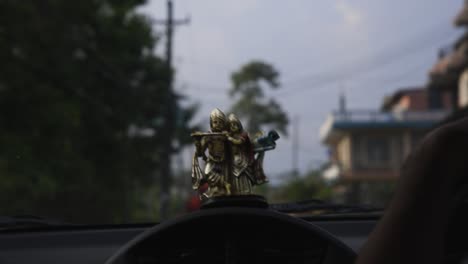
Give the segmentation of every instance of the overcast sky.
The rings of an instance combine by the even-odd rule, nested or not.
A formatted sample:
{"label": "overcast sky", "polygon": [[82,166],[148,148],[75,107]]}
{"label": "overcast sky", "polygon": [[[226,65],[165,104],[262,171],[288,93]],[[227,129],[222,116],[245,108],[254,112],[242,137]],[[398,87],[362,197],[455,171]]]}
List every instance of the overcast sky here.
{"label": "overcast sky", "polygon": [[[319,142],[319,129],[329,112],[336,109],[338,104],[338,95],[342,90],[346,95],[348,109],[378,109],[384,97],[401,88],[425,85],[427,81],[427,72],[437,59],[438,49],[451,44],[463,32],[454,28],[453,19],[463,5],[463,0],[297,0],[291,1],[269,0],[174,0],[175,18],[191,17],[191,24],[177,27],[174,39],[174,65],[176,69],[176,90],[187,95],[192,102],[199,102],[202,106],[196,120],[207,122],[210,111],[216,107],[227,111],[231,104],[227,95],[230,84],[230,74],[242,65],[254,59],[264,60],[274,65],[281,73],[282,89],[268,94],[277,99],[292,118],[299,116],[299,167],[302,172],[327,159],[326,148]],[[279,173],[292,169],[292,144],[290,138],[281,137],[276,150],[267,153],[265,163],[267,175],[274,180]],[[166,15],[166,0],[152,0],[141,10],[154,19],[164,19]],[[164,26],[155,24],[155,30],[162,32]],[[162,54],[164,45],[159,45],[157,52]]]}

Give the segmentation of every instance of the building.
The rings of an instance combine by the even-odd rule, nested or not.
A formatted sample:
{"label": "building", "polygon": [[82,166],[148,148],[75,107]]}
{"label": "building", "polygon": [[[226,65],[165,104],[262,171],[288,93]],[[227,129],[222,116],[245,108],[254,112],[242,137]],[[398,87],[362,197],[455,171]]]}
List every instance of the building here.
{"label": "building", "polygon": [[[386,199],[386,193],[391,193],[391,187],[399,176],[399,170],[406,157],[429,130],[441,125],[468,115],[468,31],[466,31],[454,44],[440,50],[438,60],[429,71],[427,84],[420,88],[402,89],[385,98],[380,111],[347,111],[340,98],[340,110],[330,114],[321,128],[320,133],[321,140],[330,150],[330,165],[323,175],[326,179],[333,180],[338,191],[342,194],[341,199],[345,202],[369,203],[385,205]],[[468,0],[465,0],[464,6],[455,18],[454,23],[456,27],[468,27]]]}
{"label": "building", "polygon": [[[429,73],[429,82],[427,86],[429,94],[431,107],[432,109],[441,108],[440,93],[446,92],[450,94],[453,110],[456,110],[464,107],[468,105],[468,32],[465,32],[457,41],[447,48],[441,49],[439,53],[439,60],[434,64]],[[466,28],[468,25],[468,1],[465,1],[464,7],[455,18],[454,23],[456,27]]]}
{"label": "building", "polygon": [[324,176],[329,179],[334,179],[342,192],[341,201],[351,203],[368,203],[384,205],[388,197],[384,193],[390,193],[392,188],[387,188],[399,178],[399,170],[405,158],[429,129],[450,113],[451,103],[449,93],[443,101],[442,109],[430,110],[429,106],[427,90],[420,88],[415,89],[402,89],[384,100],[382,110],[368,111],[359,110],[351,111],[343,108],[330,114],[321,128],[320,133],[321,140],[330,150],[330,168],[324,172]]}
{"label": "building", "polygon": [[[385,97],[382,106],[381,110],[386,112],[391,111],[391,112],[408,111],[416,112],[419,111],[426,111],[431,108],[427,89],[424,87],[419,87],[417,88],[412,88],[402,89],[390,96]],[[452,106],[452,100],[450,92],[442,92],[440,96],[441,96],[441,108],[446,109],[450,109]]]}

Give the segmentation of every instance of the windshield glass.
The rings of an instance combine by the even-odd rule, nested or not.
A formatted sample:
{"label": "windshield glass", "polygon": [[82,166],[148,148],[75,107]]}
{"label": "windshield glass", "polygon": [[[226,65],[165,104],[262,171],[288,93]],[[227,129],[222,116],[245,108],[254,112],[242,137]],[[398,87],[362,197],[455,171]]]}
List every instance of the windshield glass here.
{"label": "windshield glass", "polygon": [[[464,1],[404,0],[382,1],[361,0],[305,1],[284,2],[267,0],[243,1],[136,0],[26,1],[3,0],[0,6],[0,216],[37,216],[79,224],[155,222],[196,210],[200,205],[200,196],[233,193],[262,195],[272,204],[306,201],[310,204],[322,204],[312,214],[323,212],[327,204],[353,205],[357,208],[383,208],[389,201],[399,176],[399,167],[425,134],[468,103],[467,40],[464,26],[468,24],[468,13]],[[228,174],[216,188],[206,183]],[[302,204],[293,208],[315,209]],[[217,107],[224,116],[213,112]]]}

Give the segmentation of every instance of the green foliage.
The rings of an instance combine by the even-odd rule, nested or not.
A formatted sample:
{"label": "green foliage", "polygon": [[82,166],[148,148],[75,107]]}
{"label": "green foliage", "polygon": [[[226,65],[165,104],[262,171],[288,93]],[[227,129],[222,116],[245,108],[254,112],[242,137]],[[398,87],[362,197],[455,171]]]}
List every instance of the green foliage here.
{"label": "green foliage", "polygon": [[[165,120],[164,111],[167,101],[172,70],[168,69],[162,59],[152,54],[158,39],[153,33],[148,18],[135,12],[135,8],[145,2],[140,0],[91,0],[69,1],[47,0],[36,1],[32,0],[17,1],[7,0],[0,2],[0,202],[0,214],[35,214],[83,223],[130,221],[141,216],[133,210],[144,210],[146,205],[140,201],[146,192],[154,192],[154,171],[158,168],[160,156],[169,155],[161,150],[161,142],[174,139],[174,135],[163,136]],[[128,132],[130,126],[154,130],[154,136],[131,136]],[[185,129],[196,108],[180,109],[183,114],[179,128]]]}
{"label": "green foliage", "polygon": [[240,118],[246,120],[246,128],[250,131],[254,133],[262,130],[262,127],[268,127],[271,129],[276,129],[287,136],[287,126],[289,122],[288,116],[282,109],[278,102],[272,98],[266,98],[265,93],[266,88],[279,89],[279,73],[272,65],[259,61],[253,61],[243,66],[240,70],[232,74],[231,79],[233,85],[229,93],[231,97],[236,100],[230,111],[237,114]]}
{"label": "green foliage", "polygon": [[303,176],[299,177],[290,176],[282,185],[276,187],[272,190],[269,191],[270,202],[277,203],[302,201],[306,200],[317,199],[328,200],[332,198],[332,189],[321,179],[318,171],[312,171]]}
{"label": "green foliage", "polygon": [[[180,151],[180,148],[184,146],[193,144],[193,140],[190,135],[193,131],[197,131],[201,130],[200,125],[196,124],[192,125],[191,122],[197,112],[199,108],[199,104],[192,104],[185,108],[179,107],[176,116],[176,125],[175,136],[177,140],[178,145],[176,150]],[[184,97],[180,99],[185,99]],[[187,174],[188,175],[191,173]]]}

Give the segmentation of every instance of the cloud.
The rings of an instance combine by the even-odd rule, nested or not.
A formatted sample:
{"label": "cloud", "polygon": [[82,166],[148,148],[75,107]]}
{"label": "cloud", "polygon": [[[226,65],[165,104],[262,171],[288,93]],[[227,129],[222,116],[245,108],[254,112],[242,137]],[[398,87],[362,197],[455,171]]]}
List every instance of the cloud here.
{"label": "cloud", "polygon": [[350,26],[355,26],[360,24],[363,18],[362,12],[356,8],[351,6],[346,2],[342,0],[341,0],[336,3],[335,7],[337,11],[341,14],[343,18],[345,23]]}

